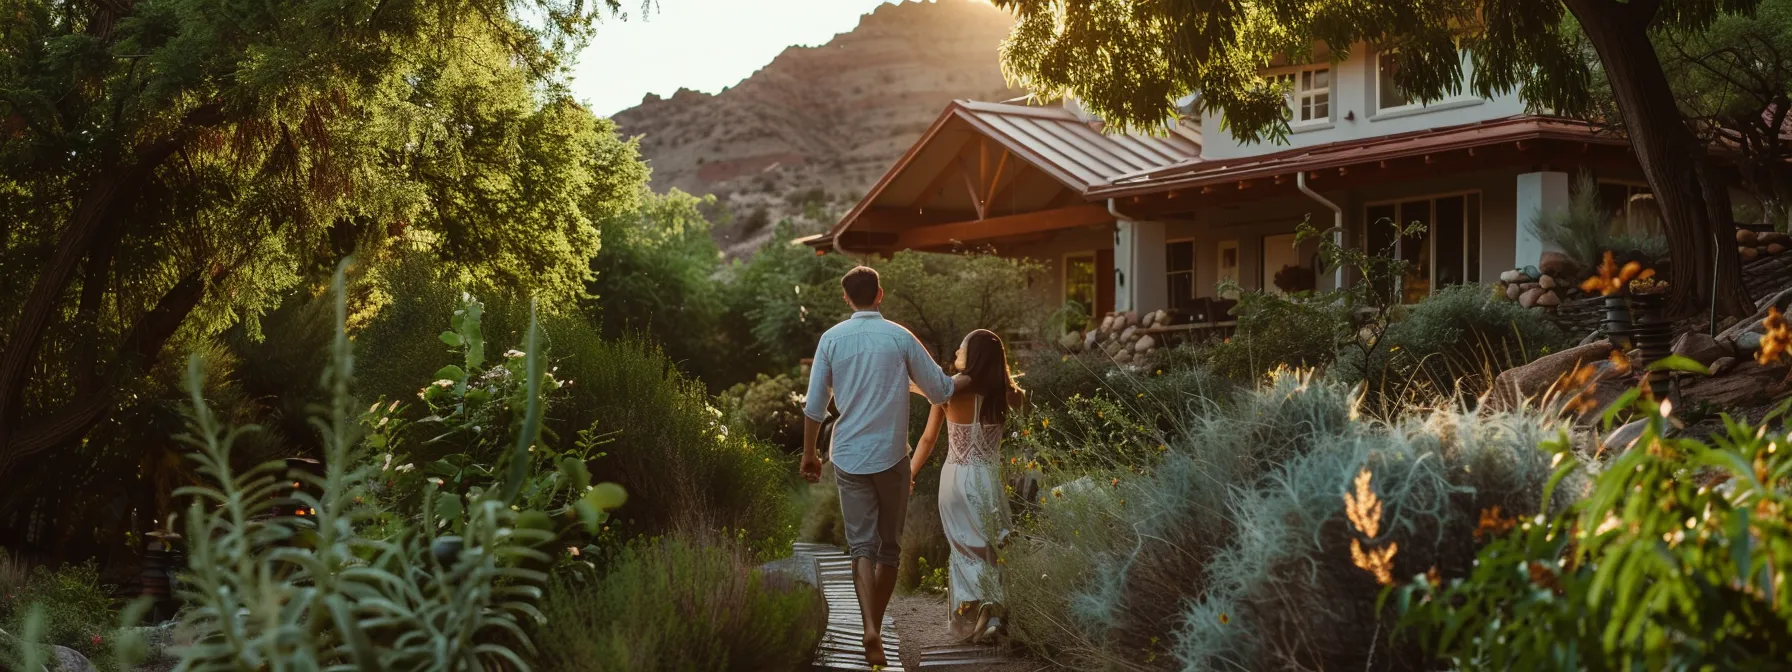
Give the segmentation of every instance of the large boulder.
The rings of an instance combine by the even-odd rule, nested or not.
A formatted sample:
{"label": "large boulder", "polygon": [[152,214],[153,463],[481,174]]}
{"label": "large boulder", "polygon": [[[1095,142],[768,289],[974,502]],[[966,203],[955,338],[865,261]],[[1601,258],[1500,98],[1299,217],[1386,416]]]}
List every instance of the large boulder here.
{"label": "large boulder", "polygon": [[1730,350],[1713,337],[1701,332],[1687,332],[1675,341],[1672,347],[1672,352],[1677,355],[1683,356],[1708,366],[1719,359],[1732,354]]}
{"label": "large boulder", "polygon": [[1609,340],[1601,340],[1544,356],[1527,364],[1509,369],[1499,374],[1494,381],[1494,391],[1488,403],[1497,410],[1511,410],[1542,396],[1562,378],[1574,372],[1580,365],[1597,362],[1608,358],[1614,347]]}
{"label": "large boulder", "polygon": [[1544,294],[1545,290],[1540,287],[1532,287],[1523,291],[1520,295],[1518,299],[1520,305],[1525,308],[1530,308],[1536,305],[1537,299]]}
{"label": "large boulder", "polygon": [[1552,307],[1559,306],[1561,302],[1560,297],[1552,291],[1546,291],[1536,299],[1536,305],[1540,307]]}
{"label": "large boulder", "polygon": [[1149,335],[1143,335],[1134,345],[1134,350],[1138,353],[1145,353],[1155,348],[1157,344],[1155,339]]}

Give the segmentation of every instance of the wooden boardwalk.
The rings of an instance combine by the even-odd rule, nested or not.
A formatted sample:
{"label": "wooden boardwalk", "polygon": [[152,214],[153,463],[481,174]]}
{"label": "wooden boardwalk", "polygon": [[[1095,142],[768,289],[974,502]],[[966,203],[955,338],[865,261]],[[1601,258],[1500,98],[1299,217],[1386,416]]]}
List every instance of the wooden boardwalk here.
{"label": "wooden boardwalk", "polygon": [[[830,545],[799,542],[794,545],[794,554],[813,563],[814,574],[826,601],[828,618],[823,637],[818,646],[812,670],[820,671],[868,671],[874,669],[866,663],[863,645],[861,612],[853,584],[849,557],[838,548]],[[925,647],[920,653],[919,668],[923,670],[978,670],[995,663],[1012,662],[1000,656],[994,647],[968,644]],[[892,672],[902,672],[903,668],[899,637],[893,627],[893,619],[886,614],[882,627],[885,655],[890,664],[875,669]]]}
{"label": "wooden boardwalk", "polygon": [[[812,669],[819,671],[866,671],[874,669],[866,661],[862,638],[862,616],[853,584],[850,558],[835,546],[799,542],[794,545],[794,554],[810,558],[814,564],[816,578],[827,604],[827,625],[817,650]],[[902,671],[899,639],[893,628],[893,619],[886,615],[881,628],[885,655],[890,664],[875,669],[896,672]]]}

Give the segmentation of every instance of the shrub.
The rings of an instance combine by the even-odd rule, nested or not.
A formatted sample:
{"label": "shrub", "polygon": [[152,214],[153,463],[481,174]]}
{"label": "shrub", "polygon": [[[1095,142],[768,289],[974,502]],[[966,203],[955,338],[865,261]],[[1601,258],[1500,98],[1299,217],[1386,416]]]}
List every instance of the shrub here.
{"label": "shrub", "polygon": [[589,263],[594,277],[586,284],[590,297],[581,306],[604,337],[614,340],[633,334],[645,334],[662,347],[669,358],[692,374],[722,369],[730,349],[718,339],[718,323],[725,308],[714,276],[720,268],[720,252],[702,210],[713,206],[714,197],[697,198],[675,189],[660,196],[644,189],[638,209],[601,220],[597,225],[603,245]]}
{"label": "shrub", "polygon": [[[836,254],[816,255],[803,246],[776,243],[764,246],[747,262],[737,262],[725,271],[727,311],[722,324],[730,335],[730,343],[741,343],[731,355],[734,359],[758,362],[746,371],[784,370],[795,367],[801,359],[811,356],[821,334],[849,314],[839,282],[844,273],[856,264],[849,256]],[[783,219],[774,228],[772,241],[789,241],[798,235],[794,223]],[[735,382],[752,378],[750,373]]]}
{"label": "shrub", "polygon": [[1213,373],[1202,350],[1193,345],[1159,349],[1138,369],[1118,366],[1101,352],[1065,353],[1043,348],[1029,350],[1022,354],[1018,371],[1023,374],[1017,382],[1027,391],[1032,402],[1042,408],[1062,408],[1075,399],[1100,397],[1123,403],[1138,410],[1148,420],[1180,416],[1200,400],[1225,398],[1237,387],[1229,380]]}
{"label": "shrub", "polygon": [[[787,548],[794,529],[783,513],[794,471],[786,455],[736,432],[730,433],[702,385],[681,373],[651,344],[632,338],[607,340],[578,314],[550,314],[539,317],[546,349],[552,352],[554,377],[565,382],[544,420],[544,442],[569,450],[581,431],[590,430],[601,439],[605,457],[591,464],[593,477],[616,482],[635,495],[611,524],[625,534],[664,534],[682,525],[698,529],[726,528],[745,531],[757,546]],[[461,357],[437,340],[438,327],[459,307],[461,293],[454,285],[433,280],[428,273],[418,272],[391,278],[392,301],[357,338],[368,362],[363,394],[390,399],[414,399],[418,380],[436,380],[435,371]],[[486,341],[507,342],[528,325],[527,303],[499,292],[486,295],[482,317]],[[432,435],[419,433],[411,439],[420,441]]]}
{"label": "shrub", "polygon": [[85,656],[101,670],[114,670],[118,668],[111,657],[112,635],[119,622],[110,599],[102,588],[97,567],[91,561],[84,564],[70,564],[55,570],[42,566],[33,568],[21,585],[8,588],[0,603],[0,614],[4,615],[0,628],[10,633],[24,633],[31,605],[41,605],[43,620],[37,641],[71,648]]}
{"label": "shrub", "polygon": [[531,646],[518,625],[533,614],[550,556],[545,551],[559,537],[555,520],[582,519],[589,533],[618,500],[613,488],[587,488],[582,466],[548,464],[581,498],[574,510],[516,510],[523,488],[535,471],[542,414],[540,391],[546,368],[537,327],[530,325],[524,345],[526,383],[509,450],[490,484],[475,497],[449,535],[436,520],[444,502],[457,501],[424,491],[415,528],[398,522],[382,529],[386,537],[363,537],[364,525],[381,514],[367,496],[378,489],[356,417],[371,417],[379,407],[360,414],[349,394],[355,364],[344,328],[346,317],[340,269],[335,279],[337,331],[326,381],[330,402],[317,421],[325,451],[322,475],[272,462],[239,473],[231,465],[233,443],[253,428],[225,429],[205,402],[197,357],[188,365],[193,429],[184,439],[193,446],[203,483],[176,492],[193,500],[183,518],[191,558],[180,589],[189,606],[182,624],[197,633],[195,644],[183,651],[182,669],[207,670],[269,665],[298,670],[332,668],[465,670],[497,665],[525,669]]}
{"label": "shrub", "polygon": [[1492,289],[1483,285],[1457,285],[1440,290],[1397,315],[1383,337],[1384,348],[1377,348],[1366,362],[1362,349],[1347,349],[1330,372],[1340,380],[1352,383],[1362,382],[1381,395],[1396,398],[1460,395],[1466,402],[1491,388],[1493,378],[1503,371],[1528,362],[1541,354],[1572,345],[1574,339],[1543,317],[1540,311],[1526,309],[1513,302],[1493,299]]}
{"label": "shrub", "polygon": [[[1755,426],[1726,418],[1724,431],[1710,443],[1688,438],[1665,438],[1667,408],[1645,401],[1637,403],[1648,424],[1636,445],[1597,470],[1589,496],[1561,515],[1519,525],[1480,551],[1473,573],[1443,586],[1417,580],[1400,590],[1397,602],[1410,607],[1401,624],[1441,660],[1469,669],[1519,669],[1558,665],[1566,659],[1591,669],[1766,669],[1783,667],[1792,656],[1792,601],[1780,579],[1792,569],[1792,529],[1785,520],[1792,456],[1777,447],[1788,440],[1784,424],[1788,406],[1783,404]],[[1560,473],[1579,473],[1589,468],[1573,458],[1568,442],[1556,441],[1548,447],[1566,457]]]}
{"label": "shrub", "polygon": [[804,410],[799,400],[807,392],[807,379],[785,373],[774,377],[760,373],[754,382],[739,384],[722,393],[717,400],[729,427],[744,432],[749,436],[795,452],[802,450]]}
{"label": "shrub", "polygon": [[[1357,417],[1347,388],[1281,372],[1260,389],[1195,409],[1179,420],[1184,429],[1166,440],[1160,456],[1139,465],[1118,460],[1038,461],[1048,489],[1022,520],[1023,539],[1003,556],[1012,576],[1028,577],[1008,585],[1013,636],[1026,648],[1077,666],[1162,666],[1172,659],[1189,669],[1244,668],[1355,668],[1416,655],[1388,648],[1392,624],[1379,617],[1376,577],[1351,563],[1352,535],[1342,498],[1361,469],[1370,469],[1387,512],[1374,543],[1398,543],[1393,572],[1406,577],[1436,566],[1447,575],[1465,574],[1473,557],[1472,535],[1479,512],[1496,504],[1516,516],[1534,513],[1549,471],[1549,455],[1534,448],[1552,430],[1537,414],[1480,417],[1445,411],[1385,424]],[[1154,450],[1141,436],[1125,442],[1140,453]]]}
{"label": "shrub", "polygon": [[1252,385],[1277,368],[1311,369],[1322,368],[1332,363],[1343,343],[1349,342],[1354,334],[1344,305],[1335,293],[1276,295],[1260,292],[1241,292],[1238,305],[1232,311],[1238,324],[1231,338],[1206,344],[1204,350],[1213,372],[1243,384]]}
{"label": "shrub", "polygon": [[619,671],[657,669],[704,670],[792,670],[805,667],[821,636],[826,611],[816,590],[780,575],[763,573],[751,566],[746,548],[724,540],[677,536],[633,543],[602,564],[602,574],[583,572],[561,574],[549,589],[542,610],[546,618],[535,632],[544,669],[575,671]]}
{"label": "shrub", "polygon": [[1032,260],[1002,258],[990,253],[947,254],[901,251],[877,266],[885,293],[883,311],[888,318],[907,326],[938,360],[950,361],[966,335],[979,327],[1006,336],[1022,330],[1039,328],[1052,312],[1030,288],[1033,278],[1044,268]]}
{"label": "shrub", "polygon": [[904,526],[900,540],[901,550],[897,578],[898,587],[914,591],[927,579],[928,568],[943,568],[948,566],[951,550],[943,528],[937,493],[937,477],[934,485],[930,488],[917,484],[914,495],[909,498]]}

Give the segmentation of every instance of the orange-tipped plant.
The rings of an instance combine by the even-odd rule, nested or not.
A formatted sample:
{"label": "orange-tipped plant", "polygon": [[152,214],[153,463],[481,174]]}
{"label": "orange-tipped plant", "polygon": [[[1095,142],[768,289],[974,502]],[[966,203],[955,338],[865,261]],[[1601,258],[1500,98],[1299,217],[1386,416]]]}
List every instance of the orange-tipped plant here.
{"label": "orange-tipped plant", "polygon": [[1628,262],[1621,267],[1616,264],[1613,253],[1609,250],[1604,253],[1603,260],[1598,269],[1598,275],[1590,277],[1581,284],[1581,289],[1589,293],[1597,292],[1605,296],[1611,296],[1628,288],[1635,292],[1655,291],[1661,287],[1665,287],[1667,283],[1653,280],[1655,270],[1645,268],[1639,263],[1634,261]]}
{"label": "orange-tipped plant", "polygon": [[[1353,527],[1372,542],[1378,536],[1383,504],[1371,487],[1372,473],[1366,467],[1360,470],[1354,481],[1354,491],[1343,494],[1347,517]],[[1392,562],[1398,550],[1397,542],[1389,542],[1384,548],[1364,550],[1360,540],[1353,538],[1351,542],[1352,564],[1374,575],[1381,585],[1392,585]]]}
{"label": "orange-tipped plant", "polygon": [[1792,344],[1792,332],[1783,314],[1776,307],[1771,309],[1763,322],[1765,329],[1759,349],[1755,354],[1756,361],[1764,366],[1786,358],[1788,354],[1788,346]]}

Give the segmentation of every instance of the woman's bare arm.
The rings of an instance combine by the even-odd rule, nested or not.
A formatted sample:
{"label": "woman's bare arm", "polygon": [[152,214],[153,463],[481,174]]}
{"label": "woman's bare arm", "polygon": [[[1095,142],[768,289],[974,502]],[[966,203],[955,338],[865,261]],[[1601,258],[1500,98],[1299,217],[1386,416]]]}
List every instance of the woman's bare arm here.
{"label": "woman's bare arm", "polygon": [[911,459],[910,469],[911,473],[910,489],[912,493],[915,480],[932,453],[945,419],[945,404],[932,406],[925,429],[917,443],[914,454]]}

